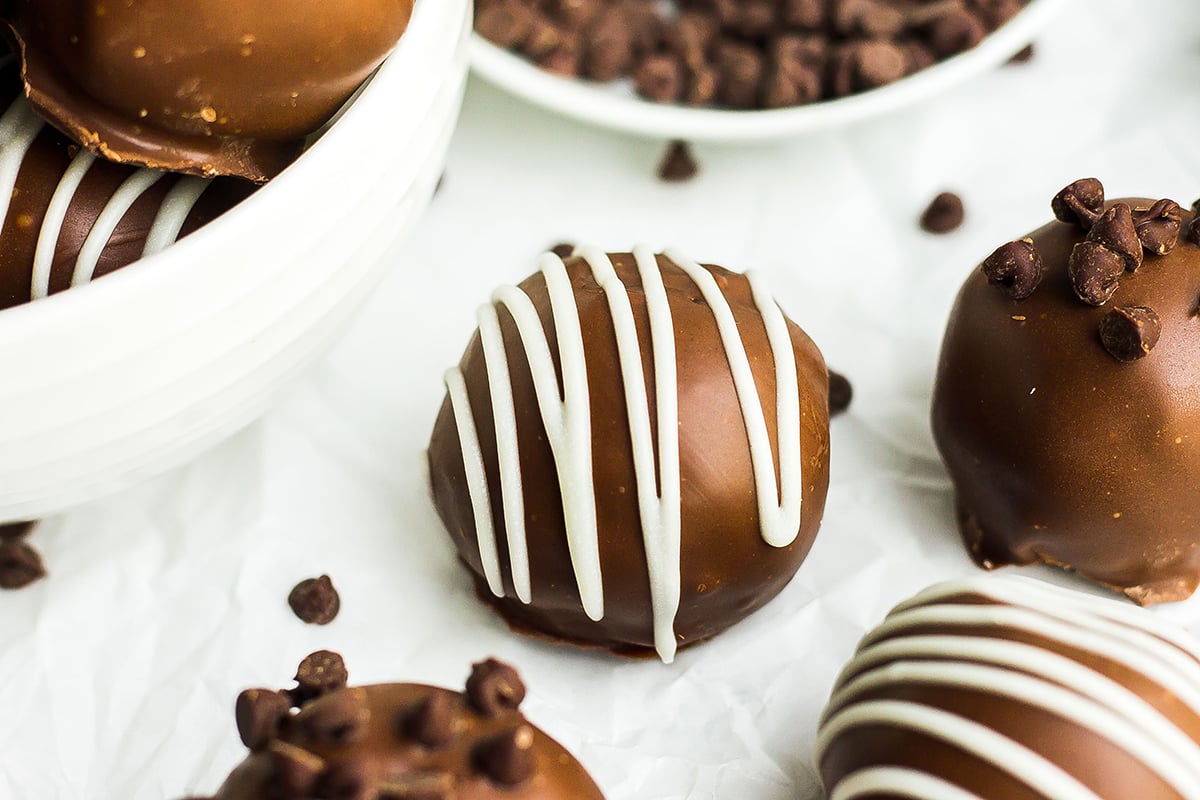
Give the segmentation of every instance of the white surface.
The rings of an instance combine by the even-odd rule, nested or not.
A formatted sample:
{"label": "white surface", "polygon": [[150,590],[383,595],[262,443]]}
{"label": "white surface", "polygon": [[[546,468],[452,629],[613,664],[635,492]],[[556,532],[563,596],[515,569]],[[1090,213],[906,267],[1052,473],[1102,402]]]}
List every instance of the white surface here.
{"label": "white surface", "polygon": [[[1001,69],[934,101],[864,125],[760,149],[699,147],[702,175],[689,185],[662,185],[652,177],[662,146],[564,122],[483,85],[472,85],[441,193],[346,338],[267,418],[185,468],[124,494],[50,520],[34,538],[54,574],[37,586],[0,597],[0,798],[160,800],[213,790],[243,753],[233,726],[233,697],[247,685],[287,685],[299,658],[320,646],[343,651],[356,682],[409,679],[458,684],[473,659],[495,654],[519,665],[530,687],[527,713],[578,753],[613,800],[815,800],[810,760],[818,712],[855,641],[896,602],[933,581],[974,572],[954,533],[950,490],[927,431],[930,382],[946,313],[961,279],[991,248],[1047,220],[1051,194],[1082,174],[1102,177],[1112,194],[1168,195],[1186,204],[1199,195],[1200,25],[1192,0],[1146,0],[1134,15],[1127,0],[1089,0],[1090,14],[1062,17],[1040,38],[1033,63]],[[666,667],[654,661],[630,663],[515,637],[475,600],[426,497],[422,451],[442,395],[441,372],[457,360],[474,326],[474,311],[496,285],[533,271],[540,250],[562,238],[624,249],[641,240],[735,267],[762,269],[784,305],[855,384],[855,406],[832,424],[832,483],[823,531],[795,581],[761,613]],[[327,628],[305,627],[291,616],[284,599],[296,580],[328,571],[343,592],[342,615]],[[961,191],[970,216],[964,228],[943,238],[920,233],[914,221],[933,194],[945,188]],[[1200,632],[1200,601],[1162,610]]]}
{"label": "white surface", "polygon": [[838,100],[790,108],[750,111],[732,111],[649,102],[635,94],[628,80],[604,84],[564,78],[548,72],[476,35],[471,43],[471,59],[474,70],[485,79],[519,97],[573,119],[624,132],[646,136],[716,142],[753,142],[778,139],[876,117],[914,104],[968,81],[1009,58],[1022,48],[1072,0],[1032,0],[1023,11],[974,48],[894,84]]}
{"label": "white surface", "polygon": [[417,3],[409,30],[371,84],[313,148],[277,178],[220,219],[167,250],[95,283],[0,314],[0,521],[52,513],[182,462],[257,417],[283,384],[324,351],[388,266],[382,255],[415,224],[429,200],[457,114],[465,77],[469,0],[423,0]]}

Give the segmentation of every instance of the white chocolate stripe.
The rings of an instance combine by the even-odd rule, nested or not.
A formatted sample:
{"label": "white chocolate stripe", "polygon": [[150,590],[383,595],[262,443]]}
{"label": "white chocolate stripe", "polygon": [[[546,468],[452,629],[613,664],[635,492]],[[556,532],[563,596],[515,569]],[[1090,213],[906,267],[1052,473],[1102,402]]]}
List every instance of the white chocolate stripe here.
{"label": "white chocolate stripe", "polygon": [[479,443],[473,416],[470,412],[469,398],[463,374],[458,368],[447,370],[444,377],[460,436],[467,482],[473,487],[470,495],[478,545],[485,575],[491,590],[499,597],[503,592],[494,528],[492,524],[490,502],[482,453]]}
{"label": "white chocolate stripe", "polygon": [[1035,602],[1040,613],[1072,623],[1109,631],[1111,627],[1097,620],[1102,618],[1163,640],[1200,662],[1200,643],[1177,626],[1156,616],[1144,614],[1142,610],[1123,601],[1067,589],[1023,576],[1007,575],[984,581],[968,580],[949,581],[930,587],[912,599],[897,606],[896,611],[915,606],[925,605],[957,595],[977,595],[1001,602],[1030,607]]}
{"label": "white chocolate stripe", "polygon": [[146,239],[142,254],[143,258],[155,254],[176,241],[187,218],[205,190],[212,184],[212,180],[193,176],[182,176],[168,191],[159,208]]}
{"label": "white chocolate stripe", "polygon": [[[1200,746],[1151,704],[1113,679],[1077,661],[1031,645],[999,639],[974,636],[912,636],[889,640],[861,649],[852,662],[859,676],[865,678],[874,671],[886,672],[890,665],[910,659],[935,660],[948,666],[953,662],[972,663],[1019,672],[1029,677],[1057,685],[1071,691],[1121,717],[1121,728],[1137,731],[1157,749],[1175,759],[1182,768],[1191,774],[1191,780],[1200,787]],[[840,691],[831,699],[829,708],[836,713]],[[1098,729],[1096,735],[1105,736]]]}
{"label": "white chocolate stripe", "polygon": [[971,628],[994,626],[1027,632],[1123,665],[1165,687],[1200,716],[1200,688],[1195,679],[1197,662],[1188,663],[1186,655],[1154,636],[1138,630],[1110,623],[1097,625],[1097,619],[1083,618],[1067,623],[1043,610],[1012,605],[944,604],[906,608],[892,614],[878,627],[863,639],[860,648],[869,647],[886,638],[897,636],[916,628],[936,627]]}
{"label": "white chocolate stripe", "polygon": [[[564,263],[549,253],[540,262],[548,291],[562,377],[562,393],[547,335],[531,299],[516,286],[501,287],[478,315],[497,442],[502,502],[514,587],[521,602],[531,602],[523,489],[508,359],[496,309],[504,305],[516,324],[557,471],[569,549],[584,611],[594,620],[602,619],[604,606],[592,465],[590,400],[580,317]],[[680,601],[680,535],[681,491],[678,433],[678,375],[673,321],[660,267],[652,251],[638,247],[634,256],[646,299],[655,374],[657,460],[639,337],[627,290],[607,256],[596,249],[584,252],[585,261],[605,293],[615,330],[634,461],[638,503],[651,586],[656,650],[669,663],[675,655],[674,621]],[[716,318],[748,432],[763,539],[775,547],[790,544],[799,532],[801,484],[799,388],[790,334],[781,311],[754,276],[748,276],[755,304],[763,317],[775,367],[781,489],[776,474],[763,408],[731,307],[710,272],[697,264],[672,258],[698,287]],[[485,576],[494,595],[502,596],[501,568],[490,510],[490,497],[483,462],[473,418],[458,428]],[[456,421],[472,416],[460,368],[447,372],[447,386]]]}
{"label": "white chocolate stripe", "polygon": [[115,229],[133,204],[152,186],[162,177],[163,173],[142,168],[130,174],[112,195],[96,219],[79,252],[72,277],[71,286],[77,286],[92,279],[99,261]]}
{"label": "white chocolate stripe", "polygon": [[854,800],[858,798],[881,795],[898,796],[915,800],[983,800],[979,796],[944,780],[910,768],[888,766],[867,768],[853,772],[842,780],[834,788],[828,800]]}
{"label": "white chocolate stripe", "polygon": [[747,273],[756,307],[761,313],[766,329],[775,367],[779,452],[779,478],[778,482],[763,409],[745,347],[732,310],[712,274],[697,263],[671,254],[667,255],[692,278],[713,311],[727,356],[740,402],[748,437],[763,539],[774,547],[785,547],[794,541],[800,526],[803,482],[799,449],[799,397],[794,355],[786,322],[778,306],[758,282],[756,273]]}
{"label": "white chocolate stripe", "polygon": [[89,151],[81,148],[72,160],[55,190],[49,203],[37,241],[32,274],[31,299],[36,300],[48,296],[56,246],[73,197],[95,158]]}
{"label": "white chocolate stripe", "polygon": [[665,663],[672,663],[677,649],[673,623],[680,603],[681,503],[681,481],[679,455],[677,370],[674,326],[661,271],[653,252],[641,246],[633,253],[646,300],[651,329],[651,349],[655,374],[656,415],[659,450],[656,464],[645,377],[642,362],[642,349],[627,289],[619,278],[608,256],[594,247],[581,252],[606,295],[613,321],[630,429],[638,504],[650,578],[656,652]]}
{"label": "white chocolate stripe", "polygon": [[1096,794],[1058,766],[1034,751],[980,724],[945,711],[909,702],[892,700],[872,700],[851,706],[832,716],[822,727],[818,735],[816,750],[819,763],[834,739],[855,728],[888,726],[910,730],[947,743],[994,767],[1052,800],[1101,800]]}
{"label": "white chocolate stripe", "polygon": [[28,103],[19,96],[0,117],[0,226],[6,219],[20,169],[29,149],[44,124],[34,113]]}

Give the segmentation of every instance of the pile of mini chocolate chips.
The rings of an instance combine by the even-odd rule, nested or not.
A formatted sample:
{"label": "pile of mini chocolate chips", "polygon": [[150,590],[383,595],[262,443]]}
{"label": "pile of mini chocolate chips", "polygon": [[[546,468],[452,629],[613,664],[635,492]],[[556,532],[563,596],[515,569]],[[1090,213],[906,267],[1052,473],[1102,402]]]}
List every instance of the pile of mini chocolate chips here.
{"label": "pile of mini chocolate chips", "polygon": [[[1067,266],[1068,276],[1077,299],[1090,306],[1104,306],[1117,290],[1122,275],[1138,271],[1146,254],[1163,257],[1176,247],[1182,230],[1182,208],[1173,199],[1159,199],[1147,207],[1132,208],[1122,201],[1106,208],[1104,187],[1096,178],[1083,178],[1062,189],[1050,202],[1055,218],[1062,222],[1077,225],[1087,232],[1085,239],[1073,247]],[[1148,355],[1161,335],[1160,315],[1148,306],[1114,307],[1099,323],[1099,337],[1106,350],[1118,361],[1130,362]],[[1032,239],[1021,239],[998,247],[980,266],[988,281],[1014,300],[1022,300],[1032,295],[1042,280],[1043,261]],[[1200,199],[1192,207],[1194,216],[1183,235],[1189,243],[1200,246]]]}
{"label": "pile of mini chocolate chips", "polygon": [[553,73],[605,82],[630,77],[638,93],[654,101],[742,109],[789,107],[844,96],[883,86],[971,48],[1021,10],[1028,0],[674,0],[476,0],[476,31],[497,45],[520,54]]}

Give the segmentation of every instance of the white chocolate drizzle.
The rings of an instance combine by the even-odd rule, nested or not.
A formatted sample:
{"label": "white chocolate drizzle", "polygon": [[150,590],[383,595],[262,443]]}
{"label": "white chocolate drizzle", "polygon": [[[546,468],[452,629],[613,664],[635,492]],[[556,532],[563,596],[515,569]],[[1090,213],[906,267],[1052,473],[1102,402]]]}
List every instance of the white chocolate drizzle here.
{"label": "white chocolate drizzle", "polygon": [[[991,765],[1045,797],[1095,800],[1097,795],[1045,755],[1034,752],[1019,741],[957,713],[912,702],[880,699],[888,688],[910,686],[964,690],[1043,710],[1092,735],[1107,740],[1187,799],[1200,798],[1200,744],[1148,700],[1097,668],[1055,650],[1079,650],[1138,674],[1164,696],[1175,696],[1188,713],[1200,718],[1200,656],[1186,634],[1148,613],[1108,600],[1017,577],[992,577],[939,584],[896,608],[880,626],[866,636],[839,678],[822,720],[817,746],[818,763],[839,736],[854,728],[898,727],[942,740]],[[875,764],[850,772],[828,788],[832,800],[883,793],[951,800],[972,796],[942,776],[914,767]],[[1014,641],[1005,631],[1033,642]]]}
{"label": "white chocolate drizzle", "polygon": [[[495,432],[503,517],[514,593],[523,604],[532,602],[523,484],[510,368],[498,310],[502,305],[514,320],[534,387],[540,415],[554,459],[562,497],[566,536],[582,607],[591,620],[603,619],[604,605],[592,456],[591,405],[582,327],[573,290],[563,260],[547,253],[539,263],[548,291],[561,373],[562,393],[549,339],[530,297],[516,286],[501,287],[477,313]],[[638,506],[650,584],[656,650],[664,662],[671,663],[677,648],[674,623],[681,597],[681,475],[679,449],[678,376],[675,329],[661,268],[653,251],[640,246],[633,253],[648,314],[656,407],[651,411],[642,358],[643,349],[628,292],[608,256],[596,248],[577,251],[604,292],[613,322],[629,426]],[[775,371],[779,481],[765,417],[744,342],[727,298],[710,272],[696,263],[672,254],[668,258],[689,276],[712,311],[732,374],[747,433],[763,539],[775,547],[790,545],[799,533],[802,491],[799,392],[794,351],[785,318],[756,275],[748,274],[753,300],[765,326]],[[459,435],[483,573],[491,592],[504,596],[503,574],[483,456],[462,371],[456,367],[446,373],[446,384]]]}
{"label": "white chocolate drizzle", "polygon": [[[96,157],[81,147],[74,156],[55,187],[37,235],[31,274],[30,300],[43,299],[49,292],[56,247],[71,205],[88,171],[96,161]],[[71,286],[77,285],[91,280],[113,233],[124,216],[139,198],[165,174],[157,170],[137,169],[132,171],[99,211],[72,265]],[[0,220],[6,220],[18,176],[33,143],[46,124],[36,114],[24,96],[18,95],[0,118]],[[143,249],[143,256],[152,255],[177,239],[184,223],[211,180],[184,176],[171,188],[157,210]]]}

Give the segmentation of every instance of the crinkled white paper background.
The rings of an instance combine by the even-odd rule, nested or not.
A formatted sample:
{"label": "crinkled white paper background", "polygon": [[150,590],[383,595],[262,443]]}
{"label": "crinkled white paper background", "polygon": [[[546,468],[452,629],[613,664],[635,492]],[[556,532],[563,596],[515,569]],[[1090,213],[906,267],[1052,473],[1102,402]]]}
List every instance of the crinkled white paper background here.
{"label": "crinkled white paper background", "polygon": [[[993,247],[1045,221],[1051,194],[1077,176],[1099,175],[1111,193],[1169,196],[1186,204],[1200,194],[1200,18],[1194,0],[1079,1],[1040,37],[1034,62],[1002,69],[931,103],[848,129],[755,149],[700,147],[703,175],[687,185],[662,185],[652,175],[662,147],[561,121],[477,83],[471,87],[441,195],[348,335],[265,419],[188,467],[136,489],[44,523],[34,539],[52,570],[51,578],[27,590],[0,594],[0,799],[158,800],[213,791],[243,753],[231,717],[234,697],[244,686],[287,686],[298,659],[316,648],[335,648],[346,656],[354,681],[421,680],[459,686],[471,661],[493,654],[518,664],[531,688],[526,713],[579,754],[610,798],[777,800],[819,797],[810,763],[816,718],[837,670],[859,638],[891,605],[930,582],[974,572],[954,533],[949,487],[926,425],[931,378],[944,321],[960,279]],[[850,414],[834,420],[832,479],[825,523],[812,554],[786,592],[754,617],[667,667],[653,661],[632,662],[516,637],[476,601],[426,497],[423,450],[442,393],[440,373],[457,359],[473,328],[473,311],[496,283],[523,278],[541,249],[563,239],[623,250],[638,242],[682,248],[697,258],[768,272],[779,300],[852,380],[857,394]],[[291,616],[284,599],[296,580],[329,572],[343,593],[343,613],[330,627],[307,627]],[[922,234],[914,219],[942,188],[961,192],[969,213],[967,225],[948,237]],[[1200,631],[1200,600],[1161,610]]]}

